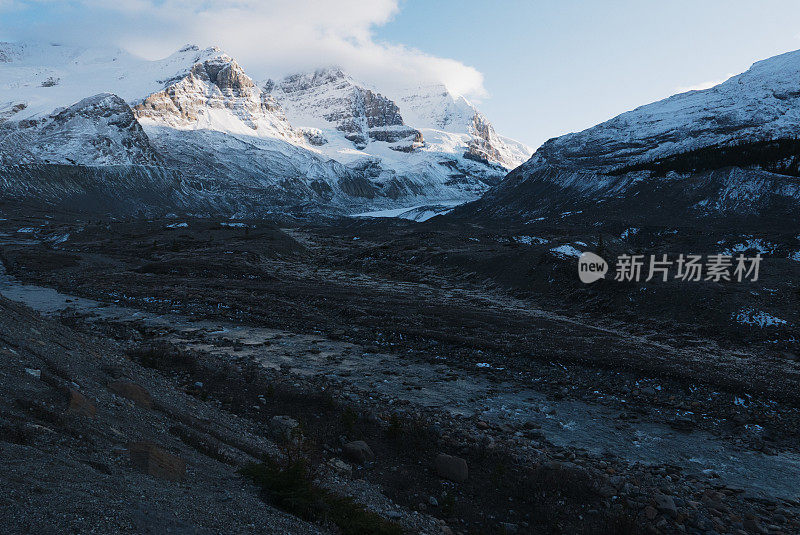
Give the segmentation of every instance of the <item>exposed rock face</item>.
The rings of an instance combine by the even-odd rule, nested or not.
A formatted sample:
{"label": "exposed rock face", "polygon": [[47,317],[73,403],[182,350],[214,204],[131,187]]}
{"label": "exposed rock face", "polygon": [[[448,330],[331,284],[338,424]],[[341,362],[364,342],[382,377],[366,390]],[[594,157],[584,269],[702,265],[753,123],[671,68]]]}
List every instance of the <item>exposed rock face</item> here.
{"label": "exposed rock face", "polygon": [[398,106],[392,101],[382,95],[360,86],[338,68],[316,70],[312,73],[291,75],[278,83],[269,81],[264,84],[264,90],[274,95],[290,116],[308,118],[319,117],[335,125],[356,148],[363,150],[371,140],[382,141],[393,144],[403,142],[396,149],[404,151],[411,150],[422,143],[422,135],[419,131],[405,125]]}
{"label": "exposed rock face", "polygon": [[185,76],[171,83],[163,90],[150,95],[133,108],[137,116],[144,123],[183,129],[208,128],[223,128],[229,126],[222,115],[216,114],[216,110],[229,112],[236,119],[252,131],[253,135],[269,135],[302,144],[303,134],[288,123],[277,103],[266,93],[261,91],[244,72],[235,60],[223,53],[192,65]]}
{"label": "exposed rock face", "polygon": [[308,143],[314,146],[321,146],[327,143],[328,141],[323,134],[319,129],[311,128],[302,128],[301,131],[303,135]]}
{"label": "exposed rock face", "polygon": [[[71,106],[39,119],[29,119],[17,122],[9,121],[0,125],[0,136],[4,140],[0,148],[0,162],[6,165],[38,163],[63,163],[93,165],[131,164],[154,165],[160,162],[160,158],[152,148],[148,138],[129,107],[122,99],[115,95],[105,93],[86,98]],[[25,109],[18,104],[10,109]]]}
{"label": "exposed rock face", "polygon": [[5,105],[0,106],[0,124],[1,124],[10,119],[16,114],[21,111],[25,109],[28,105],[24,102],[12,102]]}
{"label": "exposed rock face", "polygon": [[472,117],[470,129],[472,137],[468,144],[467,154],[473,158],[490,163],[495,163],[507,167],[513,167],[514,163],[503,150],[504,143],[496,133],[493,127],[483,115],[477,112]]}

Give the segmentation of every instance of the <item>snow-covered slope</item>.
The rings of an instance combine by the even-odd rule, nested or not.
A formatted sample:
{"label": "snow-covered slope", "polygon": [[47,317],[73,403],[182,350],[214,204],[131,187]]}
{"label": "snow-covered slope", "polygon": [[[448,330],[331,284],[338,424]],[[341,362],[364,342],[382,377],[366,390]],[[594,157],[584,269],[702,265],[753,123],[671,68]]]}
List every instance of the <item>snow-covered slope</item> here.
{"label": "snow-covered slope", "polygon": [[[427,101],[425,93],[408,92],[406,101],[395,101],[358,82],[338,68],[326,68],[312,72],[293,75],[277,82],[269,80],[262,85],[283,108],[290,122],[301,129],[308,140],[322,154],[357,169],[371,169],[375,180],[390,196],[401,199],[403,203],[448,200],[469,200],[483,193],[512,167],[520,163],[531,154],[522,144],[505,140],[496,135],[491,125],[465,99],[453,97],[442,87],[439,101]],[[437,123],[427,115],[415,113],[414,97],[425,103],[426,114],[452,118]]]}
{"label": "snow-covered slope", "polygon": [[212,54],[203,54],[188,70],[170,79],[164,89],[151,94],[132,107],[156,150],[163,155],[169,165],[200,181],[204,190],[226,198],[225,205],[233,205],[238,198],[243,206],[258,207],[268,210],[316,203],[320,208],[345,209],[363,204],[366,199],[374,199],[378,194],[367,181],[357,193],[347,186],[357,177],[350,169],[314,151],[302,132],[289,124],[280,107],[271,96],[257,87],[233,58],[219,51]]}
{"label": "snow-covered slope", "polygon": [[[240,202],[244,210],[302,206],[319,211],[348,212],[432,203],[473,200],[503,176],[514,157],[508,147],[525,150],[497,136],[490,124],[465,101],[452,100],[463,106],[464,120],[451,130],[426,128],[431,140],[425,140],[421,131],[403,119],[401,107],[392,100],[356,82],[338,68],[289,77],[277,83],[256,84],[233,58],[216,48],[185,47],[160,61],[147,61],[122,51],[38,44],[0,44],[0,134],[7,138],[0,153],[5,165],[50,164],[77,165],[146,165],[163,167],[197,188],[198,204],[233,206]],[[441,114],[450,114],[446,100]]]}
{"label": "snow-covered slope", "polygon": [[149,140],[126,102],[116,95],[106,93],[88,97],[71,106],[38,118],[0,123],[0,165],[43,163],[97,165],[157,165],[162,162],[150,145]]}
{"label": "snow-covered slope", "polygon": [[511,218],[521,221],[550,216],[559,211],[583,210],[601,219],[611,217],[637,219],[645,223],[656,218],[688,221],[695,217],[770,217],[789,212],[800,209],[800,141],[800,50],[758,62],[747,71],[707,90],[686,92],[630,111],[584,131],[549,140],[533,156],[478,202],[455,211],[455,215]]}
{"label": "snow-covered slope", "polygon": [[[0,43],[0,117],[5,109],[7,119],[13,118],[17,120],[50,113],[56,108],[69,106],[87,97],[101,93],[113,93],[129,103],[138,101],[150,94],[162,90],[170,80],[181,76],[194,64],[204,59],[219,54],[219,50],[212,48],[201,50],[195,46],[187,46],[159,61],[148,61],[131,55],[121,49],[87,48],[38,43]],[[16,112],[10,113],[16,105]]]}
{"label": "snow-covered slope", "polygon": [[429,85],[412,88],[402,91],[398,98],[400,109],[410,123],[419,126],[431,151],[453,152],[460,151],[479,160],[485,160],[512,170],[530,157],[532,150],[520,142],[498,135],[489,121],[470,103],[462,96],[453,94],[443,85]]}
{"label": "snow-covered slope", "polygon": [[[303,135],[291,127],[274,101],[255,86],[234,60],[217,49],[188,46],[162,60],[150,62],[135,58],[123,52],[41,45],[4,45],[0,46],[0,96],[6,103],[0,106],[0,133],[4,140],[0,153],[4,166],[24,166],[4,179],[20,181],[4,193],[45,195],[51,203],[57,196],[59,180],[65,181],[64,194],[76,199],[82,188],[88,198],[108,197],[107,190],[132,176],[154,176],[160,192],[171,183],[187,207],[241,211],[269,210],[274,206],[313,204],[325,205],[340,182],[349,183],[353,173],[310,151]],[[80,172],[87,176],[106,177],[108,165],[116,166],[108,183],[95,184],[75,179],[62,165],[96,166],[98,170]],[[145,169],[120,169],[124,166],[149,166]],[[98,91],[113,91],[86,98]],[[350,197],[344,193],[342,205]]]}
{"label": "snow-covered slope", "polygon": [[728,145],[748,142],[797,137],[800,132],[800,51],[794,51],[755,63],[749,70],[709,89],[682,93],[657,102],[640,107],[579,133],[568,134],[547,142],[535,155],[531,162],[555,161],[600,168],[635,164],[714,145]]}
{"label": "snow-covered slope", "polygon": [[421,145],[422,139],[420,132],[405,125],[396,104],[380,94],[356,84],[353,79],[337,68],[328,68],[309,73],[292,75],[278,82],[267,81],[264,86],[280,103],[293,124],[302,125],[310,139],[319,147],[333,141],[329,139],[332,130],[339,133],[356,149],[363,149],[373,141],[388,143],[389,148],[407,153]]}
{"label": "snow-covered slope", "polygon": [[186,72],[182,72],[167,81],[165,89],[153,93],[134,105],[134,109],[140,122],[145,126],[152,125],[164,126],[177,130],[211,130],[233,134],[264,138],[277,139],[304,146],[305,141],[301,133],[293,129],[284,116],[280,108],[269,95],[258,88],[233,58],[215,49],[209,49],[202,53]]}

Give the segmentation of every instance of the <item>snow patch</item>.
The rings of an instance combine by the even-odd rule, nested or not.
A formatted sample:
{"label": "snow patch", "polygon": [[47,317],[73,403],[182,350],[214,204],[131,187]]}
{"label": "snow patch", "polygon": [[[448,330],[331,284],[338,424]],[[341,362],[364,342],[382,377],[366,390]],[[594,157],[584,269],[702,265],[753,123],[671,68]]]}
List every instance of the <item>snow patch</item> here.
{"label": "snow patch", "polygon": [[748,239],[723,250],[721,254],[732,256],[736,253],[743,253],[747,251],[754,250],[758,253],[763,254],[772,254],[777,246],[762,239]]}
{"label": "snow patch", "polygon": [[750,325],[756,325],[762,328],[766,327],[783,325],[787,324],[787,321],[772,315],[764,311],[760,311],[752,309],[743,309],[735,316],[735,320],[741,324]]}
{"label": "snow patch", "polygon": [[373,211],[354,214],[350,217],[375,218],[398,218],[411,220],[419,222],[426,221],[434,216],[448,213],[455,207],[468,201],[460,201],[456,200],[438,203],[434,205],[420,205],[409,207]]}
{"label": "snow patch", "polygon": [[512,240],[522,244],[531,245],[540,245],[544,244],[549,243],[549,240],[539,237],[525,235],[516,236],[512,237]]}
{"label": "snow patch", "polygon": [[623,240],[627,239],[628,237],[636,235],[640,230],[641,229],[635,227],[631,227],[623,231],[620,236],[620,239]]}
{"label": "snow patch", "polygon": [[558,257],[564,258],[573,257],[577,258],[581,256],[582,252],[573,246],[568,244],[566,244],[550,249],[551,253]]}

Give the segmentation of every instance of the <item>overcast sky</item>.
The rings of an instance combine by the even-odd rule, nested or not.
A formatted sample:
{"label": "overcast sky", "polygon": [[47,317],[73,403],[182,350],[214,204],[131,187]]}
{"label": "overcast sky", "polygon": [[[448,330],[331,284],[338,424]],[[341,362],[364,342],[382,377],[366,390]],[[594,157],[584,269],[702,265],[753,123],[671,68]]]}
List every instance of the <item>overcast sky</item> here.
{"label": "overcast sky", "polygon": [[32,39],[81,44],[114,44],[153,59],[168,55],[183,44],[218,45],[241,62],[252,76],[261,79],[332,64],[342,66],[357,78],[380,88],[440,81],[474,101],[502,133],[535,147],[550,137],[585,128],[632,108],[690,88],[705,87],[747,69],[752,62],[800,47],[800,2],[789,0],[679,0],[661,1],[631,0],[510,0],[489,2],[482,0],[204,0],[75,0],[64,2],[41,0],[0,0],[0,40]]}

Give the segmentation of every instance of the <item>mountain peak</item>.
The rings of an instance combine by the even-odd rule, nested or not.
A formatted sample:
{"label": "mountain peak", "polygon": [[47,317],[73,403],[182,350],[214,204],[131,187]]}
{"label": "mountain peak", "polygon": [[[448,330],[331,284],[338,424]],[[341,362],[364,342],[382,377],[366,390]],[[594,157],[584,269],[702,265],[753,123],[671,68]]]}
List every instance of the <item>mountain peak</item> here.
{"label": "mountain peak", "polygon": [[303,91],[328,84],[342,86],[355,86],[359,85],[352,78],[339,67],[335,66],[330,66],[317,69],[313,71],[296,73],[287,76],[278,83],[279,89],[286,92]]}
{"label": "mountain peak", "polygon": [[218,54],[223,52],[221,48],[215,45],[209,46],[201,50],[200,46],[196,44],[186,44],[177,51],[177,53],[196,52],[200,52],[202,56]]}
{"label": "mountain peak", "polygon": [[362,150],[372,141],[388,142],[392,149],[405,152],[413,150],[421,144],[422,136],[420,132],[405,125],[398,106],[392,100],[357,83],[340,68],[335,66],[316,69],[311,72],[290,75],[277,83],[269,81],[263,85],[281,104],[292,122],[297,125],[322,131],[331,128],[344,133],[344,138],[356,148]]}
{"label": "mountain peak", "polygon": [[547,141],[535,154],[535,162],[548,162],[559,165],[576,166],[590,165],[600,169],[614,169],[620,166],[641,165],[657,160],[708,147],[730,145],[796,137],[800,116],[800,51],[794,51],[756,62],[746,71],[708,89],[680,93],[659,101],[641,106],[580,132],[567,134]]}

